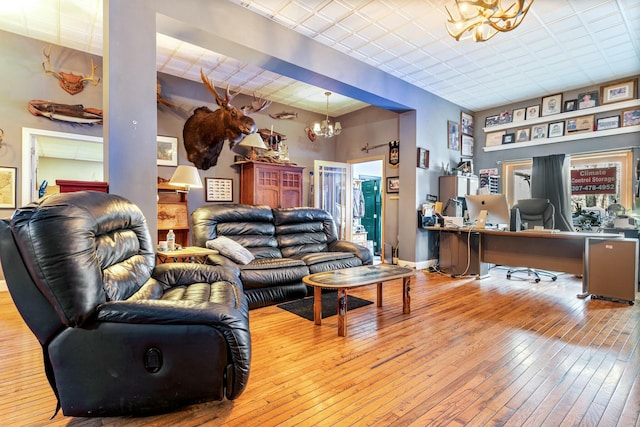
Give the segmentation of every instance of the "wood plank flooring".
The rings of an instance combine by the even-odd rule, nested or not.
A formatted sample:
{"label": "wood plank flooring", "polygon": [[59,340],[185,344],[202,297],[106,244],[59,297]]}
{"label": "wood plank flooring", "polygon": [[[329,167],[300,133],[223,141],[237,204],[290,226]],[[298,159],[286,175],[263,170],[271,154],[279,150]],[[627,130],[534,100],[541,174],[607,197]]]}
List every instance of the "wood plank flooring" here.
{"label": "wood plank flooring", "polygon": [[[59,415],[50,421],[56,402],[44,375],[39,344],[21,320],[7,292],[0,292],[0,426],[201,426],[626,426],[640,426],[640,306],[575,297],[581,289],[581,280],[562,274],[556,282],[545,279],[537,284],[530,280],[505,280],[505,270],[493,269],[491,278],[479,280],[418,272],[411,289],[411,314],[402,315],[401,280],[384,284],[384,307],[371,305],[348,312],[348,337],[337,337],[337,316],[324,319],[321,327],[274,306],[250,311],[253,355],[249,386],[237,400],[193,405],[168,414],[145,417],[75,418]],[[376,286],[354,289],[351,294],[375,301]]]}

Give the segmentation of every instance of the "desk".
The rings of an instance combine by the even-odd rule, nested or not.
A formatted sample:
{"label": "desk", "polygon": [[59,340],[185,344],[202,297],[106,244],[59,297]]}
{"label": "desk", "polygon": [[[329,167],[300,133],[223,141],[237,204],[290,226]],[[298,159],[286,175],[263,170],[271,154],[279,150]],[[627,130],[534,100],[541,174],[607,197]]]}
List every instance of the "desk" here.
{"label": "desk", "polygon": [[[584,255],[586,239],[592,237],[622,238],[623,236],[617,234],[584,232],[563,232],[553,233],[532,231],[528,232],[515,232],[484,229],[458,229],[431,227],[424,227],[428,230],[455,234],[460,239],[464,239],[458,243],[466,245],[468,233],[478,233],[477,248],[472,248],[472,252],[478,251],[479,256],[475,258],[475,265],[470,267],[470,271],[482,271],[487,268],[481,264],[488,263],[503,265],[528,267],[563,272],[578,275],[584,275],[585,269]],[[583,291],[586,292],[584,277],[583,279]]]}

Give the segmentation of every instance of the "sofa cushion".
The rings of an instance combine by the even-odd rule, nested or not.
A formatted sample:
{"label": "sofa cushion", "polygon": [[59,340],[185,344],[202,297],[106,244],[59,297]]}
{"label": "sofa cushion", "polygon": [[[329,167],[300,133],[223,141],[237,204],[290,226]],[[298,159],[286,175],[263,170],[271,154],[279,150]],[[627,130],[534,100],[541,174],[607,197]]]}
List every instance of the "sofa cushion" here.
{"label": "sofa cushion", "polygon": [[309,269],[302,260],[282,258],[257,258],[249,264],[240,267],[240,278],[245,289],[259,288],[275,286],[279,286],[285,284],[299,283],[303,277],[309,274]]}
{"label": "sofa cushion", "polygon": [[304,262],[308,266],[320,263],[342,259],[355,258],[354,254],[346,252],[320,252],[318,253],[314,253],[306,254],[296,257],[296,259],[299,259]]}
{"label": "sofa cushion", "polygon": [[212,240],[206,241],[206,247],[210,249],[218,250],[220,254],[234,261],[235,263],[245,265],[254,260],[254,255],[239,243],[235,242],[235,241],[224,236],[220,236]]}

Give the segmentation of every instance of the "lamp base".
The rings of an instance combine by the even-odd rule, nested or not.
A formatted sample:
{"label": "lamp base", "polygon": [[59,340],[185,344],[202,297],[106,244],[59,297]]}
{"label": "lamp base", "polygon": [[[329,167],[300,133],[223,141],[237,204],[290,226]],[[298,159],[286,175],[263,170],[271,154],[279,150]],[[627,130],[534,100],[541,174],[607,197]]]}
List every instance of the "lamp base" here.
{"label": "lamp base", "polygon": [[249,154],[249,159],[252,160],[256,160],[258,156],[256,150],[252,147]]}

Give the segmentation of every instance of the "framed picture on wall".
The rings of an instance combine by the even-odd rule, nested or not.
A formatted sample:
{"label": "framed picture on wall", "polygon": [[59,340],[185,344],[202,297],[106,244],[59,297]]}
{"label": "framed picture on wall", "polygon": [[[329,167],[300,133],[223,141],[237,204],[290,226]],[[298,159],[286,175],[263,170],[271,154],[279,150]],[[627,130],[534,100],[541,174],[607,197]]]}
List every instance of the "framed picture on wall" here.
{"label": "framed picture on wall", "polygon": [[549,124],[548,129],[548,137],[550,138],[563,136],[564,134],[564,129],[565,123],[564,121],[560,121],[558,122],[554,122]]}
{"label": "framed picture on wall", "polygon": [[561,113],[562,109],[562,94],[556,94],[542,98],[542,109],[541,114],[543,117],[546,116]]}
{"label": "framed picture on wall", "polygon": [[463,134],[461,137],[461,155],[467,157],[471,157],[473,156],[474,146],[474,137],[472,136]]}
{"label": "framed picture on wall", "polygon": [[567,112],[574,111],[577,109],[578,100],[576,99],[570,99],[572,100],[568,100],[564,101],[564,103],[563,112]]}
{"label": "framed picture on wall", "polygon": [[622,112],[623,122],[623,126],[629,126],[640,125],[640,109],[629,109],[631,110],[626,110]]}
{"label": "framed picture on wall", "polygon": [[531,128],[521,128],[516,130],[516,142],[525,142],[530,140],[530,134]]}
{"label": "framed picture on wall", "polygon": [[16,209],[17,189],[17,183],[16,178],[17,172],[17,168],[13,167],[0,167],[0,208],[11,209]]}
{"label": "framed picture on wall", "polygon": [[605,117],[597,119],[597,131],[611,129],[620,127],[620,117],[621,116],[617,115],[615,116]]}
{"label": "framed picture on wall", "polygon": [[524,121],[526,117],[526,108],[521,108],[517,109],[513,110],[512,122],[515,123]]}
{"label": "framed picture on wall", "polygon": [[487,133],[485,137],[485,147],[498,146],[502,144],[502,136],[505,135],[506,131],[499,131],[495,132]]}
{"label": "framed picture on wall", "polygon": [[418,147],[420,148],[417,148],[417,167],[425,169],[429,167],[429,151],[423,148]]}
{"label": "framed picture on wall", "polygon": [[178,139],[175,137],[161,136],[157,136],[157,165],[168,166],[178,166]]}
{"label": "framed picture on wall", "polygon": [[389,193],[399,193],[399,177],[387,177],[386,180],[386,192]]}
{"label": "framed picture on wall", "polygon": [[578,109],[583,109],[590,108],[598,106],[598,91],[590,91],[592,92],[587,92],[579,94],[578,99]]}
{"label": "framed picture on wall", "polygon": [[451,121],[447,121],[448,129],[448,149],[459,151],[459,123]]}
{"label": "framed picture on wall", "polygon": [[566,122],[566,128],[567,132],[577,133],[588,132],[593,131],[594,123],[594,115],[587,116],[583,116],[575,118],[568,119]]}
{"label": "framed picture on wall", "polygon": [[474,127],[474,116],[470,114],[463,112],[461,112],[460,122],[461,128],[460,130],[463,135],[473,135]]}
{"label": "framed picture on wall", "polygon": [[526,112],[526,120],[534,119],[539,117],[540,113],[540,105],[538,104],[527,107]]}
{"label": "framed picture on wall", "polygon": [[532,127],[531,134],[531,140],[542,139],[547,138],[547,127],[546,123],[541,125],[536,125]]}
{"label": "framed picture on wall", "polygon": [[221,178],[209,178],[205,177],[205,202],[233,202],[233,179]]}
{"label": "framed picture on wall", "polygon": [[601,86],[601,101],[602,105],[629,100],[636,98],[637,84],[637,79],[633,79],[625,81],[618,82],[607,85]]}

